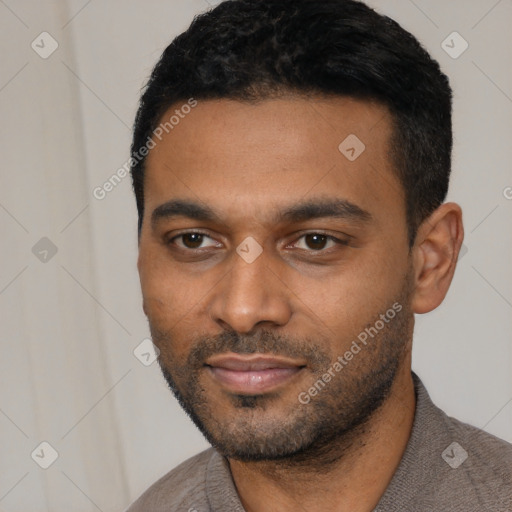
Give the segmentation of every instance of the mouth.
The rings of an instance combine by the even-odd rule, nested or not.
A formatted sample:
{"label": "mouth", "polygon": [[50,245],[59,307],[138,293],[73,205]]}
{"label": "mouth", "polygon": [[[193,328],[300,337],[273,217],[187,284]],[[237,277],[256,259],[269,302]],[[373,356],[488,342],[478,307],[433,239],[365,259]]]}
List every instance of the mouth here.
{"label": "mouth", "polygon": [[305,362],[274,356],[267,356],[259,354],[244,355],[232,353],[213,356],[208,359],[205,366],[213,379],[229,392],[247,395],[254,395],[272,391],[288,383],[300,373],[306,367]]}

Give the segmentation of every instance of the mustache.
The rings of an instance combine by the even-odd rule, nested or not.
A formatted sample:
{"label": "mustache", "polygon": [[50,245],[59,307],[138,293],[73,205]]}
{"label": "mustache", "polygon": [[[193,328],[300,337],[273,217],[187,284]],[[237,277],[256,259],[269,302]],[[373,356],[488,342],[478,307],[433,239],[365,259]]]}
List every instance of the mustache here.
{"label": "mustache", "polygon": [[[226,331],[214,336],[201,336],[192,342],[186,365],[188,369],[201,369],[205,364],[206,360],[215,355],[231,352],[238,354],[263,354],[280,356],[295,359],[304,359],[311,368],[319,370],[329,365],[331,357],[322,349],[322,344],[308,338],[285,336],[272,331],[262,330],[254,335],[245,335],[232,331]],[[162,332],[153,332],[153,338],[160,347],[172,341],[170,335]]]}

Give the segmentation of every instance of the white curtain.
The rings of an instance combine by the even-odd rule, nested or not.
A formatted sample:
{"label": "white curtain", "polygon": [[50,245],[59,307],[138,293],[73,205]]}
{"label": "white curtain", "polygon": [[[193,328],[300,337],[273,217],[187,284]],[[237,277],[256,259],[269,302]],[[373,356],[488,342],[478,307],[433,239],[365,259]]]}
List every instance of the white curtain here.
{"label": "white curtain", "polygon": [[[121,511],[150,484],[181,461],[204,448],[206,443],[170,395],[155,363],[146,367],[133,353],[149,333],[142,309],[136,265],[136,213],[129,177],[104,185],[128,160],[132,124],[140,89],[164,47],[209,5],[205,0],[141,1],[0,1],[1,52],[0,89],[1,140],[0,223],[1,240],[0,297],[2,356],[0,360],[0,512]],[[512,442],[511,324],[512,272],[510,265],[512,200],[503,192],[512,185],[511,173],[512,96],[510,27],[512,8],[507,1],[400,2],[387,0],[371,3],[398,20],[422,40],[452,78],[455,94],[456,149],[451,197],[465,208],[467,254],[463,258],[446,302],[438,311],[418,319],[414,356],[415,367],[439,405],[452,414]],[[443,51],[440,43],[455,30],[469,40],[469,48],[456,60]]]}

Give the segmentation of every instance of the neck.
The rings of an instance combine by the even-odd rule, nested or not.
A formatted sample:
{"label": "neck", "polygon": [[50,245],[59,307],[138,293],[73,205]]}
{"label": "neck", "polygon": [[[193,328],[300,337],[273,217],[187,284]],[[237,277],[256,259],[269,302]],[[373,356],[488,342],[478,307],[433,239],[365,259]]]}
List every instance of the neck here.
{"label": "neck", "polygon": [[402,367],[392,387],[388,398],[366,423],[329,446],[327,458],[324,450],[315,460],[310,457],[300,460],[245,462],[229,459],[232,476],[242,503],[247,512],[273,511],[282,512],[305,510],[312,512],[330,510],[336,511],[367,512],[373,510],[384,493],[402,457],[411,433],[415,409],[415,396],[409,360]]}

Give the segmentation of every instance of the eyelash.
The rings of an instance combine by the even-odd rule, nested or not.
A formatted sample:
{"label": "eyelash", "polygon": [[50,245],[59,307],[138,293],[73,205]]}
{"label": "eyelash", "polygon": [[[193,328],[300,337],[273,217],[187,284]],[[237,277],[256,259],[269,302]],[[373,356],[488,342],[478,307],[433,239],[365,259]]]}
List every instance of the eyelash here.
{"label": "eyelash", "polygon": [[[309,235],[316,235],[325,236],[328,241],[334,241],[337,245],[346,246],[350,245],[348,240],[340,239],[331,235],[317,231],[310,231],[312,232],[303,233],[294,243]],[[203,236],[214,240],[208,233],[200,231],[187,231],[174,236],[167,241],[167,245],[173,245],[175,240],[180,238],[186,235],[194,234]],[[320,249],[316,250],[312,249],[298,249],[310,253],[328,253],[332,248],[327,249]],[[183,247],[178,247],[178,249],[186,252],[193,253],[193,252],[207,249],[209,248],[198,248],[194,249]]]}

